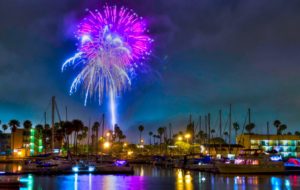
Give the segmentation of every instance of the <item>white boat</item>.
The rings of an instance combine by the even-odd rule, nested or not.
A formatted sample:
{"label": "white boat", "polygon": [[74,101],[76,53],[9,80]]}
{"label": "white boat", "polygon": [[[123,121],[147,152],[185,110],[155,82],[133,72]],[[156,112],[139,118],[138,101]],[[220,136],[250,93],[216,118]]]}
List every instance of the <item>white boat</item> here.
{"label": "white boat", "polygon": [[280,160],[271,160],[270,156],[264,153],[256,151],[254,154],[245,153],[238,156],[233,162],[221,163],[216,163],[216,166],[219,172],[219,173],[236,174],[246,174],[254,173],[252,174],[265,173],[283,173],[285,170],[284,163]]}

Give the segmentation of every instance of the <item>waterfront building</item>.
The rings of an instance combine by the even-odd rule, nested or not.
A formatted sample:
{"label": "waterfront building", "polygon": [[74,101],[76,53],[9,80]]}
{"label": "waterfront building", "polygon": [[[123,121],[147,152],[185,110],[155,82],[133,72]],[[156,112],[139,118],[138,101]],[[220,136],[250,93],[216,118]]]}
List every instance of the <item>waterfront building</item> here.
{"label": "waterfront building", "polygon": [[296,135],[273,135],[253,134],[240,134],[242,135],[238,135],[236,139],[236,143],[241,145],[245,147],[243,148],[250,149],[262,149],[265,151],[270,151],[275,150],[281,155],[286,158],[289,157],[300,157],[300,136]]}
{"label": "waterfront building", "polygon": [[8,154],[10,154],[11,138],[11,134],[3,133],[1,133],[0,136],[0,156],[10,155]]}
{"label": "waterfront building", "polygon": [[43,144],[41,135],[37,134],[36,130],[34,129],[30,129],[30,131],[27,131],[23,129],[16,129],[16,131],[12,133],[11,138],[11,145],[14,157],[18,157],[31,156],[37,154],[42,153],[43,149]]}

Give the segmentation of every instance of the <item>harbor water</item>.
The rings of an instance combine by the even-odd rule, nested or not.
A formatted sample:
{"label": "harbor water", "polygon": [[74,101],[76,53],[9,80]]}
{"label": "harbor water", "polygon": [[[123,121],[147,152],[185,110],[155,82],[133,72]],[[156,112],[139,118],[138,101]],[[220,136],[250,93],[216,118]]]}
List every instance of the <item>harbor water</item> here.
{"label": "harbor water", "polygon": [[[135,175],[95,175],[91,174],[83,175],[73,174],[69,175],[47,176],[25,175],[20,178],[24,182],[24,186],[19,189],[26,190],[31,190],[35,189],[42,190],[52,190],[56,189],[63,190],[92,190],[96,189],[119,190],[132,190],[136,189],[141,190],[147,190],[174,189],[178,190],[207,189],[217,190],[221,189],[236,190],[252,190],[267,189],[276,190],[285,189],[289,190],[296,189],[300,189],[300,175],[225,175],[191,171],[187,171],[180,169],[163,168],[146,165],[134,165]],[[21,170],[21,166],[14,164],[0,164],[0,170],[14,171]]]}

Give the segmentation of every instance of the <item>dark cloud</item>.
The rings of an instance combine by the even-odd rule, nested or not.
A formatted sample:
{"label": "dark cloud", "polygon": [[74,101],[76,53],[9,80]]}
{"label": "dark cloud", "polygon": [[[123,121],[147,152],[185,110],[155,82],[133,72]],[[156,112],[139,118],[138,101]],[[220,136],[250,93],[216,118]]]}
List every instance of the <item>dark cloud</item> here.
{"label": "dark cloud", "polygon": [[144,123],[149,130],[172,122],[174,127],[183,127],[190,113],[196,115],[211,112],[214,116],[220,108],[228,111],[228,105],[232,102],[234,110],[234,118],[243,123],[248,106],[252,108],[258,131],[263,131],[266,121],[271,121],[277,118],[288,124],[289,130],[293,131],[297,129],[299,122],[300,103],[298,99],[300,94],[298,75],[300,71],[299,61],[300,41],[300,2],[295,0],[287,1],[282,0],[276,1],[198,0],[178,1],[180,0],[152,1],[107,1],[93,0],[87,1],[71,0],[67,1],[15,0],[2,0],[0,6],[0,117],[5,121],[15,117],[21,119],[29,118],[40,123],[42,114],[47,108],[51,95],[56,95],[62,110],[67,104],[70,108],[70,117],[82,117],[86,122],[90,116],[93,120],[99,117],[100,113],[106,112],[107,105],[97,106],[91,99],[87,108],[83,106],[81,93],[69,97],[68,90],[72,76],[72,71],[62,74],[60,70],[61,63],[76,50],[73,35],[77,22],[85,16],[85,9],[101,8],[105,3],[123,5],[133,9],[148,20],[150,31],[154,38],[154,54],[149,61],[152,69],[147,69],[148,73],[141,72],[134,81],[133,88],[118,99],[119,119],[122,126],[133,136],[137,124]]}

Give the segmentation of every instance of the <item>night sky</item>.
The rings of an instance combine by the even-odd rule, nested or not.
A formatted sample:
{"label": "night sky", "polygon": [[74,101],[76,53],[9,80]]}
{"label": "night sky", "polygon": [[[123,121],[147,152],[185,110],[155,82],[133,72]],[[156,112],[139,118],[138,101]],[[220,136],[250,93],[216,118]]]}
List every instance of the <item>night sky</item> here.
{"label": "night sky", "polygon": [[[198,116],[210,112],[212,116],[212,127],[217,126],[218,109],[222,109],[224,113],[224,123],[226,122],[230,102],[233,107],[233,120],[243,125],[248,107],[253,109],[252,117],[255,124],[257,133],[266,132],[266,122],[278,119],[287,124],[287,131],[293,132],[299,128],[300,120],[300,82],[299,78],[300,68],[300,1],[296,0],[259,1],[251,0],[246,1],[230,0],[137,0],[133,1],[43,0],[0,0],[0,118],[4,123],[13,118],[20,120],[30,119],[35,124],[43,122],[43,114],[46,110],[50,117],[50,108],[49,103],[52,95],[56,96],[62,117],[64,118],[64,107],[68,105],[69,119],[80,118],[87,123],[90,117],[92,121],[99,119],[102,113],[109,114],[106,104],[99,106],[96,100],[90,99],[86,107],[83,106],[84,99],[82,91],[69,97],[69,87],[75,74],[71,69],[61,74],[60,69],[63,62],[76,51],[76,40],[73,34],[79,21],[87,15],[86,9],[101,9],[105,3],[123,5],[132,9],[147,20],[151,34],[154,39],[153,55],[148,59],[149,69],[140,71],[134,80],[131,89],[118,98],[118,121],[129,137],[137,136],[137,125],[144,124],[146,133],[150,130],[155,131],[160,126],[165,126],[171,123],[177,130],[185,126],[191,113],[196,123]],[[275,128],[271,127],[271,132],[275,132]]]}

